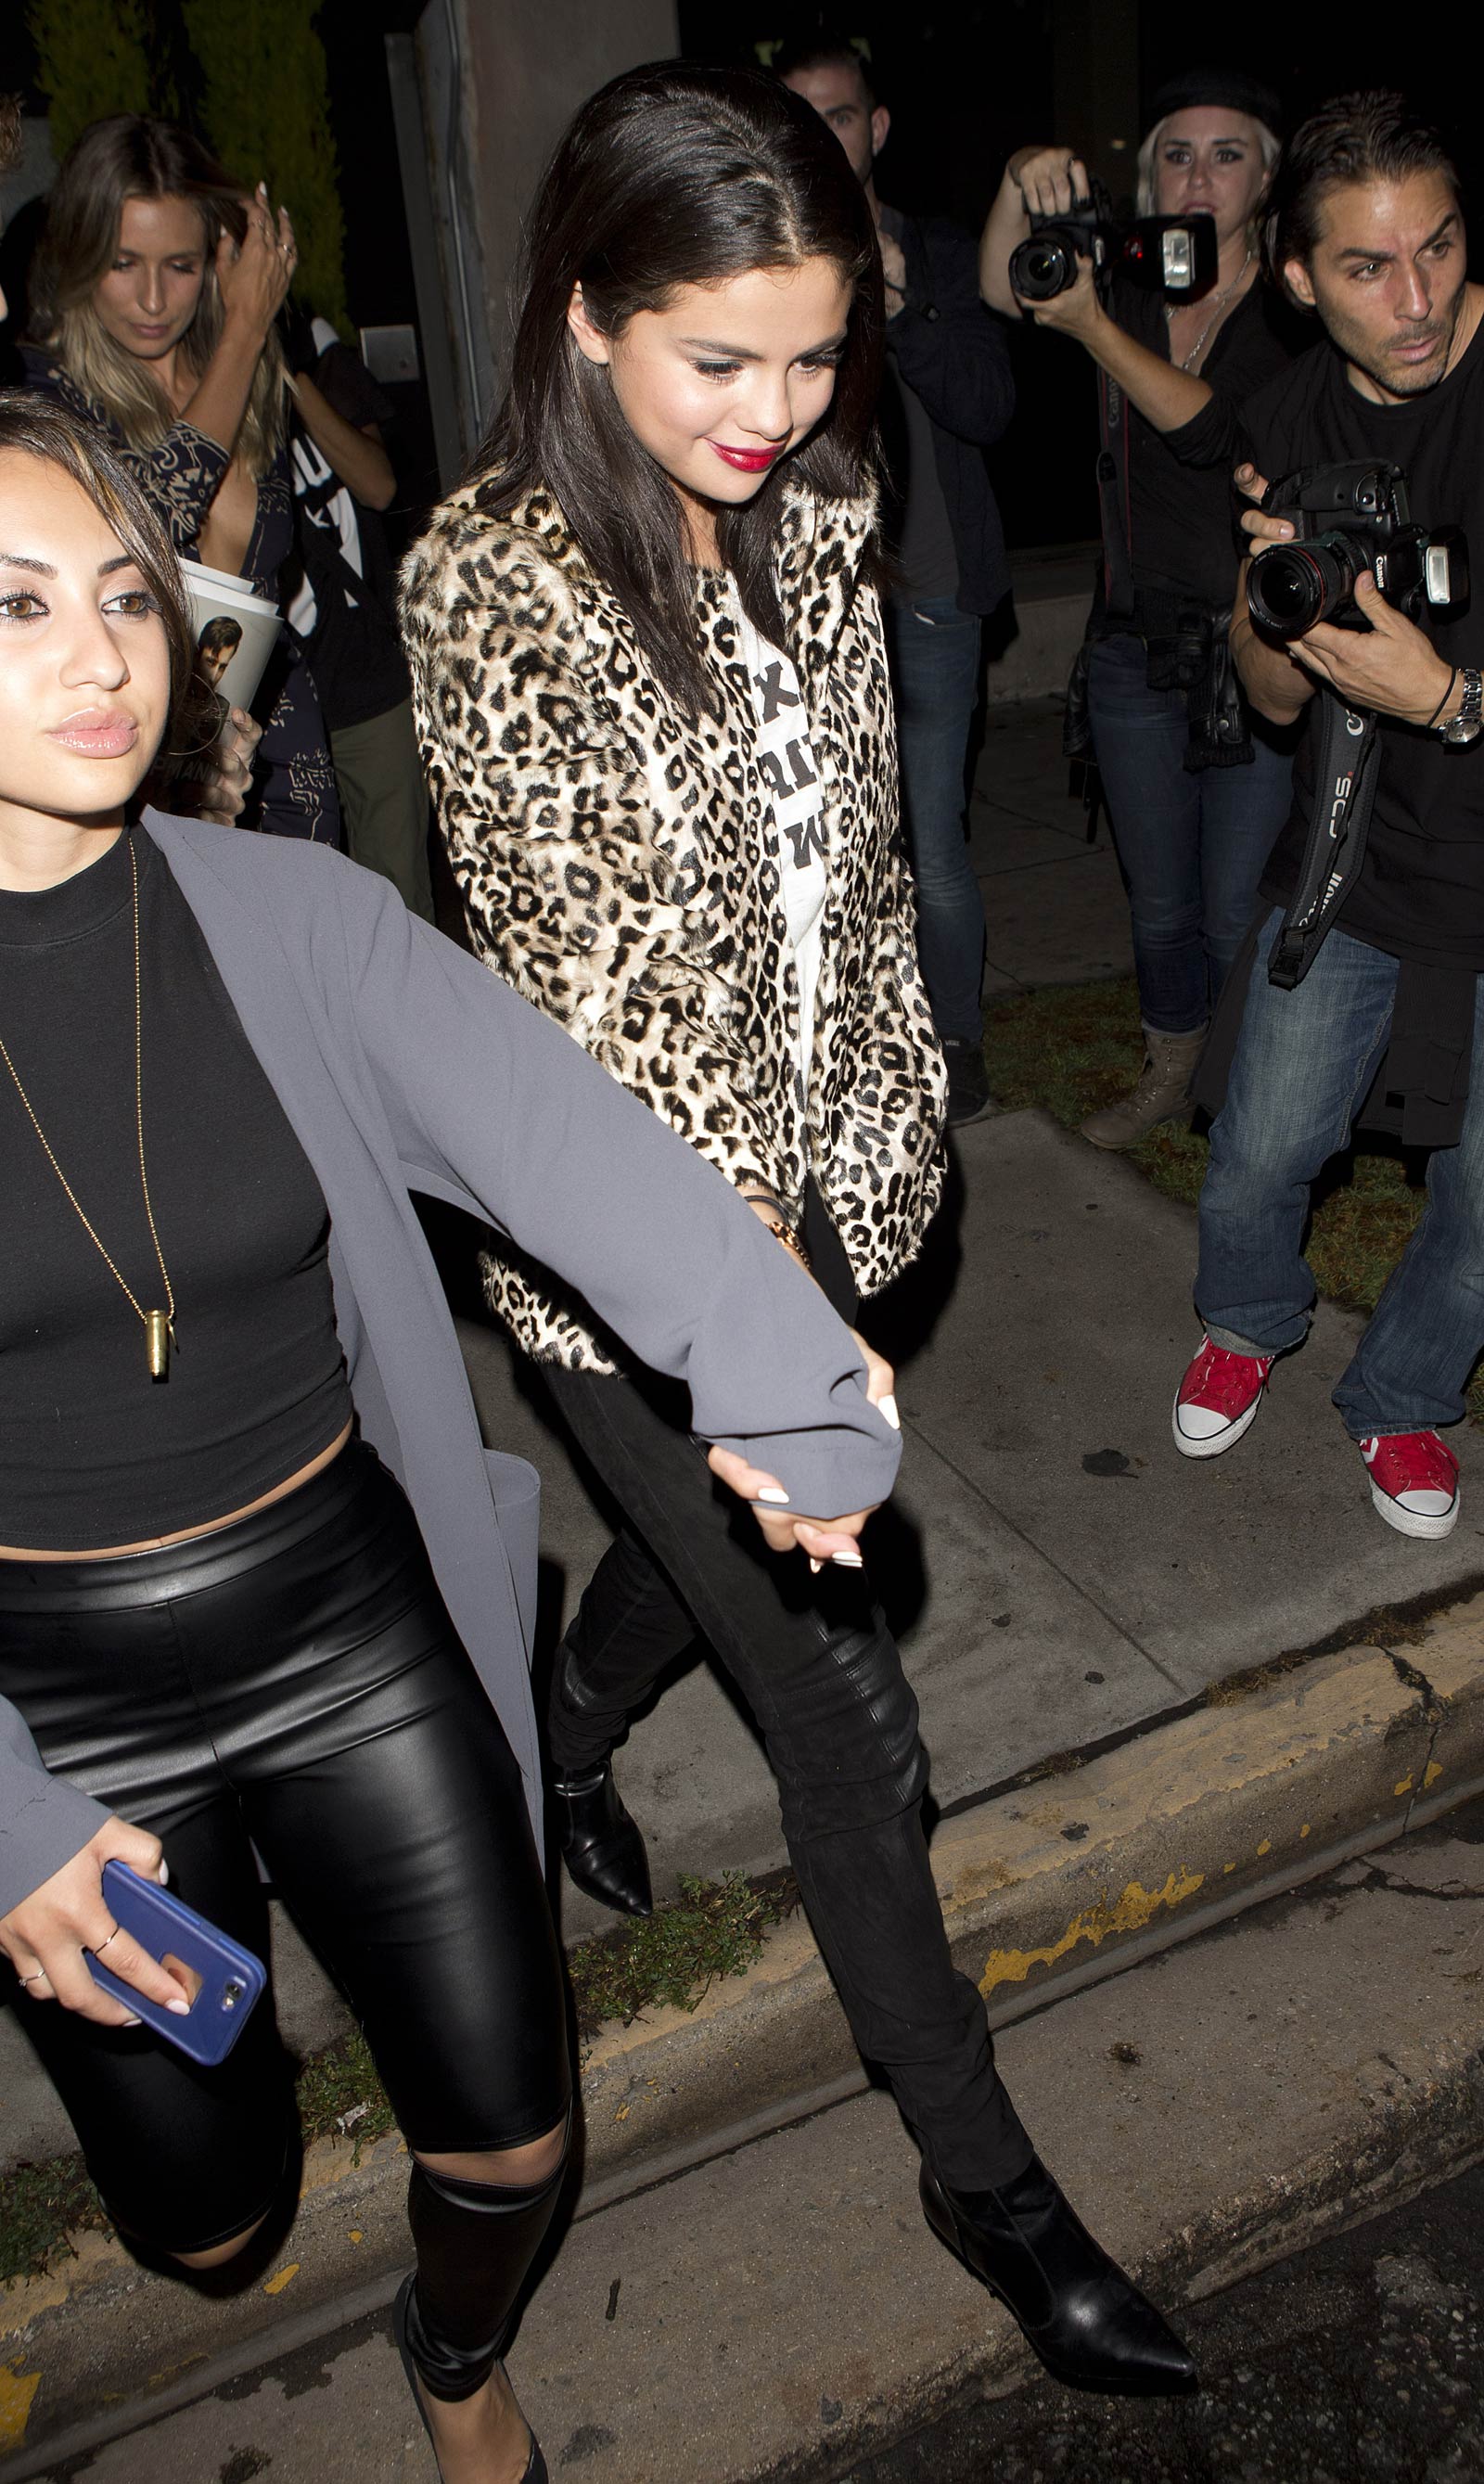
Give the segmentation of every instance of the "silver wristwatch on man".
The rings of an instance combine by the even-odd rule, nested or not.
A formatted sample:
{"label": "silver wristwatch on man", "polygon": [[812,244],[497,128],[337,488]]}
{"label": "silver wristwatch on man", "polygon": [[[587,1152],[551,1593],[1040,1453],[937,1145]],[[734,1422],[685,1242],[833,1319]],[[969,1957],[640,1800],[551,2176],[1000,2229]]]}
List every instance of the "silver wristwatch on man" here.
{"label": "silver wristwatch on man", "polygon": [[1476,668],[1465,665],[1460,668],[1464,685],[1464,696],[1459,712],[1452,719],[1438,728],[1444,743],[1458,746],[1472,743],[1484,730],[1484,675]]}

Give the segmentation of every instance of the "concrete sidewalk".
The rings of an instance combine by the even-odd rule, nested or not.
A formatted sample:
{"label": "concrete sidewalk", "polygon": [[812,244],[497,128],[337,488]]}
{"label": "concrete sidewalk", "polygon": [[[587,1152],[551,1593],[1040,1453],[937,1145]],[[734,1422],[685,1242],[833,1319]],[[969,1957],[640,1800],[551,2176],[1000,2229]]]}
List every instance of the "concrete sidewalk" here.
{"label": "concrete sidewalk", "polygon": [[[1479,2159],[1484,2147],[1475,1996],[1484,1930],[1478,1805],[1391,1851],[1359,1858],[1315,1884],[1024,2022],[1000,2039],[999,2059],[1043,2153],[1098,2233],[1179,2323],[1185,2305]],[[974,2397],[1010,2391],[1036,2370],[1009,2319],[933,2241],[917,2211],[915,2154],[887,2097],[870,2093],[793,2121],[580,2217],[523,2318],[510,2370],[553,2474],[592,2484],[832,2484],[878,2445]],[[4,2462],[6,2478],[97,2484],[430,2484],[434,2470],[387,2332],[391,2278],[341,2303],[337,2319],[286,2319],[259,2361],[155,2373],[155,2406],[140,2401]],[[143,2348],[149,2305],[121,2298],[96,2325],[115,2356]],[[1061,2430],[1084,2421],[1084,2401],[1047,2390]],[[1087,2411],[1117,2434],[1141,2416],[1098,2401]],[[272,2279],[290,2307],[300,2279],[288,2262]],[[349,2199],[340,2223],[374,2242]],[[1454,2475],[1443,2438],[1428,2475]],[[1152,2410],[1173,2445],[1178,2411]]]}

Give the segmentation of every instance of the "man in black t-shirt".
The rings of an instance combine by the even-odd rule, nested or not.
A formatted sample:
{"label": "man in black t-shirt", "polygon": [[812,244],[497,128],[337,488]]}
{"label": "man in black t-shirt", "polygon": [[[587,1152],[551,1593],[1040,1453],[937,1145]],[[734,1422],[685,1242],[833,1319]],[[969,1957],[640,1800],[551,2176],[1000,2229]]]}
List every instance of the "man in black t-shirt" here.
{"label": "man in black t-shirt", "polygon": [[973,240],[947,218],[907,216],[877,197],[874,169],[892,118],[874,91],[868,65],[856,43],[823,29],[779,51],[773,72],[819,112],[844,148],[872,206],[883,263],[885,360],[878,411],[886,479],[881,529],[894,575],[884,610],[897,721],[904,824],[917,896],[919,958],[948,1071],[948,1121],[954,1126],[979,1119],[989,1107],[981,996],[985,942],[985,907],[965,838],[967,751],[982,685],[982,620],[1003,604],[1011,583],[1003,528],[983,453],[1002,436],[1013,412],[1013,384],[1007,338],[980,300]]}
{"label": "man in black t-shirt", "polygon": [[[1463,1418],[1467,1379],[1484,1342],[1484,746],[1479,735],[1484,618],[1448,613],[1417,624],[1389,606],[1369,573],[1357,585],[1358,629],[1321,624],[1286,647],[1257,634],[1246,613],[1245,574],[1231,638],[1249,699],[1277,724],[1309,716],[1291,815],[1261,882],[1265,902],[1243,1005],[1201,1200],[1197,1303],[1208,1334],[1175,1398],[1174,1435],[1183,1454],[1209,1458],[1235,1443],[1255,1416],[1274,1358],[1303,1342],[1316,1290],[1301,1251],[1312,1178],[1348,1141],[1356,1113],[1372,1089],[1407,1139],[1430,1146],[1427,1210],[1334,1395],[1366,1465],[1375,1507],[1402,1534],[1439,1538],[1458,1518],[1457,1461],[1437,1431]],[[1484,288],[1470,284],[1455,173],[1440,140],[1393,94],[1342,96],[1297,133],[1274,196],[1276,269],[1293,296],[1317,311],[1327,338],[1245,409],[1252,460],[1236,476],[1249,500],[1296,470],[1366,459],[1405,470],[1413,518],[1424,526],[1462,526],[1484,556]],[[1375,801],[1363,861],[1303,979],[1286,990],[1269,981],[1267,964],[1300,879],[1316,795],[1317,692],[1379,723]],[[1292,536],[1292,526],[1250,508],[1243,528],[1258,544]]]}

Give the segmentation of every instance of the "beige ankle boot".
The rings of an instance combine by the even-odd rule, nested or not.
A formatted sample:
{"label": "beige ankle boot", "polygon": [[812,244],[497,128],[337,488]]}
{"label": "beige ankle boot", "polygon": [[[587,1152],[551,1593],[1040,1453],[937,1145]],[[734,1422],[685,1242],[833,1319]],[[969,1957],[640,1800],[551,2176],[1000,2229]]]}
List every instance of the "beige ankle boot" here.
{"label": "beige ankle boot", "polygon": [[1081,1135],[1095,1147],[1110,1150],[1126,1149],[1165,1120],[1178,1118],[1189,1111],[1188,1089],[1207,1035],[1205,1027],[1186,1035],[1166,1034],[1145,1027],[1146,1060],[1137,1085],[1123,1101],[1093,1115],[1081,1126]]}

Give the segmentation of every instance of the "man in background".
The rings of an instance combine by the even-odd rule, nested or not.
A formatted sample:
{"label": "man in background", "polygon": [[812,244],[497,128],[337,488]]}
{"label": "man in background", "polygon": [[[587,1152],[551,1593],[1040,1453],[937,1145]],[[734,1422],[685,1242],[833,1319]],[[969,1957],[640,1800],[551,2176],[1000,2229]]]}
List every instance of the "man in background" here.
{"label": "man in background", "polygon": [[350,854],[393,881],[409,909],[434,921],[428,845],[430,810],[412,716],[410,686],[396,620],[392,563],[379,518],[395,496],[395,478],[382,435],[393,410],[358,355],[341,341],[328,321],[300,314],[286,328],[295,413],[291,441],[297,542],[304,575],[286,616],[303,640],[325,717]]}
{"label": "man in background", "polygon": [[988,1107],[981,997],[985,946],[985,906],[968,856],[965,827],[967,748],[981,683],[982,622],[1007,596],[1011,580],[1000,519],[983,455],[1004,434],[1014,405],[1007,339],[980,299],[975,240],[946,219],[908,217],[877,197],[873,173],[890,127],[890,113],[876,97],[866,62],[850,40],[823,36],[786,48],[773,61],[774,74],[817,110],[839,140],[864,188],[877,226],[885,284],[887,366],[879,414],[890,489],[884,531],[893,571],[885,616],[898,718],[904,818],[918,898],[920,960],[949,1070],[949,1123],[972,1121]]}

